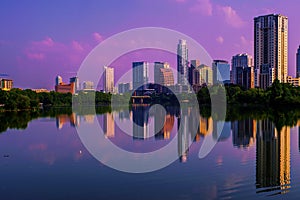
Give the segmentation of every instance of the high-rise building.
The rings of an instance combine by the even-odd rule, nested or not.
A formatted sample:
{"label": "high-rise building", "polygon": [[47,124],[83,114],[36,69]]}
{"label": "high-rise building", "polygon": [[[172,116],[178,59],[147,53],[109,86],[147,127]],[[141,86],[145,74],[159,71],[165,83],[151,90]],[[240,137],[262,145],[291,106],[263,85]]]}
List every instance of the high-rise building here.
{"label": "high-rise building", "polygon": [[228,61],[222,60],[214,60],[213,63],[213,82],[214,84],[225,83],[230,81],[230,63],[229,65]]}
{"label": "high-rise building", "polygon": [[78,92],[80,90],[80,86],[79,79],[78,77],[71,77],[70,80],[71,85],[73,82],[74,86],[73,90],[75,91],[72,92],[73,94]]}
{"label": "high-rise building", "polygon": [[238,54],[232,57],[231,64],[231,72],[232,74],[231,79],[231,83],[236,84],[237,84],[237,68],[239,67],[243,68],[252,67],[253,65],[253,60],[252,56],[249,55],[245,53],[243,54]]}
{"label": "high-rise building", "polygon": [[119,83],[118,86],[118,93],[121,94],[127,93],[131,91],[132,89],[132,83],[130,82],[126,83]]}
{"label": "high-rise building", "polygon": [[254,68],[252,67],[244,67],[246,68],[241,67],[237,67],[235,71],[236,71],[236,84],[241,86],[245,88],[246,89],[254,88]]}
{"label": "high-rise building", "polygon": [[113,93],[114,91],[114,68],[108,67],[109,66],[104,66],[104,70],[103,85],[104,88],[103,89],[105,93]]}
{"label": "high-rise building", "polygon": [[141,62],[134,62],[132,63],[133,71],[133,88],[134,90],[143,89],[141,90],[146,89],[146,86],[148,83],[149,78],[148,73],[148,69],[149,63],[144,61]]}
{"label": "high-rise building", "polygon": [[194,69],[196,69],[199,65],[200,67],[200,60],[191,60],[190,65],[188,72],[188,80],[190,85],[193,85],[193,75]]}
{"label": "high-rise building", "polygon": [[296,77],[299,78],[300,76],[300,45],[297,51],[296,58]]}
{"label": "high-rise building", "polygon": [[288,68],[288,17],[278,14],[269,14],[271,15],[259,16],[254,18],[254,56],[255,78],[255,86],[266,89],[268,87],[277,79],[281,82],[285,83],[287,78]]}
{"label": "high-rise building", "polygon": [[3,90],[8,91],[12,89],[13,87],[13,80],[9,79],[4,79],[0,78],[0,89]]}
{"label": "high-rise building", "polygon": [[162,86],[173,86],[174,84],[174,80],[173,71],[169,68],[161,68],[160,71],[160,77],[159,81]]}
{"label": "high-rise building", "polygon": [[83,90],[94,90],[94,83],[91,81],[87,81],[83,82]]}
{"label": "high-rise building", "polygon": [[188,51],[187,44],[186,40],[179,40],[179,42],[177,48],[177,68],[178,74],[177,78],[178,80],[178,84],[184,85],[188,85]]}
{"label": "high-rise building", "polygon": [[55,84],[58,85],[59,85],[64,82],[62,82],[62,77],[61,76],[57,76],[55,80]]}
{"label": "high-rise building", "polygon": [[211,68],[211,67],[206,66],[202,64],[203,65],[201,65],[194,69],[193,78],[193,85],[201,85],[205,84],[208,85],[212,85],[213,83],[213,72]]}
{"label": "high-rise building", "polygon": [[155,62],[154,65],[154,83],[162,85],[160,81],[161,79],[160,80],[161,73],[160,69],[169,69],[170,67],[170,65],[166,62]]}

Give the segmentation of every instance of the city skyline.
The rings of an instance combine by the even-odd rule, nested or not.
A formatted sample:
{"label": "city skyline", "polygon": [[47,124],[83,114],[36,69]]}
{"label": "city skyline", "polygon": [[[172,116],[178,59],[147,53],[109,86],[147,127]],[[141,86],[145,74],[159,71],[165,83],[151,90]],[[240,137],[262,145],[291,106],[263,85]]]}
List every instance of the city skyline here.
{"label": "city skyline", "polygon": [[[223,59],[229,61],[232,56],[238,53],[247,53],[253,56],[253,17],[273,13],[279,13],[285,15],[289,18],[289,75],[295,76],[296,66],[296,52],[300,42],[299,36],[300,28],[296,22],[300,15],[296,7],[292,5],[292,1],[278,2],[275,5],[272,1],[238,2],[232,0],[225,2],[218,0],[203,0],[197,1],[189,0],[171,1],[157,1],[151,2],[151,8],[149,2],[130,1],[120,9],[116,1],[103,3],[95,2],[84,3],[77,1],[64,2],[60,5],[43,2],[3,2],[1,8],[1,24],[5,25],[0,34],[0,45],[1,73],[9,74],[14,81],[15,87],[28,88],[53,88],[53,78],[59,73],[64,77],[77,71],[81,63],[90,50],[100,42],[116,33],[133,28],[148,26],[154,26],[170,28],[184,33],[192,37],[202,45],[214,59]],[[158,17],[154,12],[149,12],[144,16],[145,10],[150,8],[157,10],[165,10]],[[124,68],[131,69],[127,62],[120,66],[120,74]],[[33,80],[28,79],[33,75],[40,78]],[[172,60],[169,65],[173,66],[176,61]],[[104,19],[111,23],[102,23]],[[178,13],[179,7],[183,12]],[[22,35],[18,32],[22,28]],[[204,25],[206,31],[202,31]],[[217,32],[215,26],[219,27]]]}

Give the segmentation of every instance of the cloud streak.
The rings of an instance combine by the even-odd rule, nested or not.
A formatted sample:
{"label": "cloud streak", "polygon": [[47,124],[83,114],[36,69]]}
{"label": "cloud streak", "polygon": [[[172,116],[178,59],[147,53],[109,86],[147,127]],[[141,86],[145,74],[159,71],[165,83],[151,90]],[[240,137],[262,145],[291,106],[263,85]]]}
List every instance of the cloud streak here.
{"label": "cloud streak", "polygon": [[205,16],[212,16],[213,10],[213,6],[211,2],[209,1],[211,0],[197,0],[197,2],[191,7],[189,9],[190,12],[194,12],[199,13]]}
{"label": "cloud streak", "polygon": [[231,26],[235,28],[240,28],[244,26],[245,25],[245,21],[242,20],[242,19],[232,7],[228,6],[218,6],[218,10],[221,11],[222,15],[224,18],[226,23]]}

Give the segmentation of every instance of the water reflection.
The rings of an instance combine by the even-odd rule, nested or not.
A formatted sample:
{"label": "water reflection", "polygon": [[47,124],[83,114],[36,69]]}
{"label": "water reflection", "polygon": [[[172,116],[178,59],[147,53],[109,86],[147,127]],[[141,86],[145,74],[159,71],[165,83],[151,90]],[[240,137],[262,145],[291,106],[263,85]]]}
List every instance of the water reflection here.
{"label": "water reflection", "polygon": [[[256,149],[256,167],[253,176],[257,193],[271,195],[287,193],[291,188],[291,141],[290,127],[297,122],[297,114],[273,114],[269,115],[265,114],[261,117],[243,116],[237,119],[233,118],[228,118],[226,122],[216,120],[211,116],[199,116],[196,118],[193,108],[186,108],[180,109],[171,107],[167,107],[165,113],[159,109],[152,112],[149,106],[134,106],[129,109],[125,109],[117,111],[106,110],[102,108],[100,115],[94,115],[88,112],[73,112],[69,111],[45,113],[33,113],[25,112],[0,114],[1,121],[0,128],[0,132],[4,132],[8,129],[26,129],[29,122],[34,118],[51,116],[53,120],[53,128],[55,121],[57,129],[61,129],[68,124],[72,127],[80,126],[84,123],[91,124],[99,120],[107,139],[118,140],[120,130],[117,127],[116,119],[126,124],[130,121],[136,125],[132,125],[132,136],[128,145],[132,145],[139,144],[139,149],[143,144],[154,145],[159,143],[168,142],[175,136],[171,134],[179,129],[177,137],[177,149],[173,150],[178,152],[179,161],[190,163],[191,158],[189,157],[191,144],[200,142],[204,138],[210,136],[216,141],[221,142],[229,141],[231,146],[235,147],[235,151],[242,151],[251,149]],[[30,151],[47,151],[47,144],[38,143],[29,147]],[[76,157],[82,156],[81,145],[76,143],[76,148],[81,149],[76,152]],[[298,148],[300,152],[300,128],[298,128],[299,134]],[[48,156],[50,164],[54,162],[51,156]],[[151,122],[155,128],[151,131]],[[222,126],[224,122],[224,128],[218,132]],[[41,154],[44,159],[47,154]],[[159,115],[165,116],[162,118],[158,118]],[[60,151],[55,154],[59,155]],[[154,137],[150,137],[152,133]]]}
{"label": "water reflection", "polygon": [[273,194],[286,193],[290,187],[290,128],[285,126],[280,130],[278,131],[273,123],[268,119],[263,120],[259,120],[257,124],[257,130],[256,149],[256,186],[259,190],[256,192],[268,192],[276,190],[279,190]]}

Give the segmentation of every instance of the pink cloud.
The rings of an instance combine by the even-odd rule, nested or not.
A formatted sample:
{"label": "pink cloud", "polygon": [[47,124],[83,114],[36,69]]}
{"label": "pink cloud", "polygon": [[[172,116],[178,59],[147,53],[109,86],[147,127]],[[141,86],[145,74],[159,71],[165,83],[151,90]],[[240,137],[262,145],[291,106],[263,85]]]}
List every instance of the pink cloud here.
{"label": "pink cloud", "polygon": [[74,50],[79,51],[83,51],[84,49],[81,44],[77,41],[72,41],[72,48],[73,46]]}
{"label": "pink cloud", "polygon": [[102,35],[96,32],[94,32],[93,35],[94,40],[99,43],[102,41],[103,41],[103,37],[101,36]]}
{"label": "pink cloud", "polygon": [[222,36],[218,36],[216,39],[216,40],[219,44],[223,44],[224,42],[224,38]]}
{"label": "pink cloud", "polygon": [[224,18],[227,24],[235,28],[239,28],[244,26],[245,24],[245,23],[233,8],[229,6],[218,6],[218,10],[220,10],[223,15]]}
{"label": "pink cloud", "polygon": [[197,0],[197,3],[195,4],[191,7],[190,7],[189,11],[192,12],[198,12],[202,14],[203,15],[208,16],[212,16],[213,7],[211,2],[209,1],[211,0]]}
{"label": "pink cloud", "polygon": [[48,37],[47,36],[44,40],[38,41],[34,41],[33,44],[38,45],[52,47],[54,44],[54,42],[52,38]]}
{"label": "pink cloud", "polygon": [[174,0],[178,3],[184,3],[188,0]]}
{"label": "pink cloud", "polygon": [[45,57],[46,56],[42,53],[36,53],[26,52],[26,55],[28,59],[33,60],[43,60]]}

